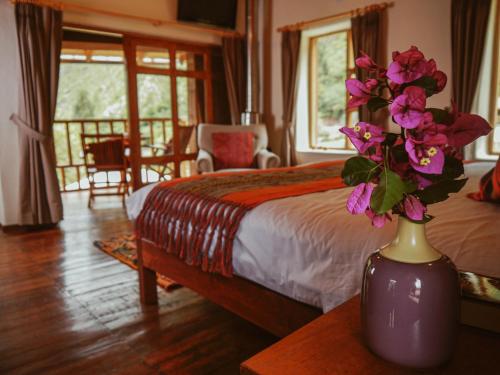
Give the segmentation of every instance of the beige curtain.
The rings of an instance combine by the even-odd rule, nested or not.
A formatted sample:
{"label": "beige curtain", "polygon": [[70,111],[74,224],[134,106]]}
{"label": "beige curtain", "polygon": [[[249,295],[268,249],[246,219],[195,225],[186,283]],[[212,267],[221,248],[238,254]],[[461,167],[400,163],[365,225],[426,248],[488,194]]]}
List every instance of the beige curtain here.
{"label": "beige curtain", "polygon": [[[376,63],[385,67],[387,51],[387,11],[385,7],[373,10],[366,13],[357,15],[351,18],[351,25],[353,46],[353,50],[355,57],[359,57],[361,50],[372,57]],[[374,114],[369,112],[365,105],[359,108],[359,120],[383,124],[387,121],[388,115],[388,111],[379,111]],[[359,68],[356,68],[356,74],[357,78],[363,81],[367,79],[367,72]]]}
{"label": "beige curtain", "polygon": [[245,40],[241,37],[222,37],[222,49],[224,66],[227,88],[227,94],[229,102],[231,117],[232,125],[241,124],[241,114],[245,108],[245,93],[246,87],[245,64]]}
{"label": "beige curtain", "polygon": [[21,225],[30,225],[53,224],[59,222],[63,216],[62,202],[55,168],[56,164],[52,130],[57,94],[60,55],[62,35],[62,15],[61,11],[26,3],[17,3],[15,7],[16,21],[21,70],[21,83],[19,111],[11,116],[11,120],[19,128],[21,157],[20,174],[20,199],[19,216]]}
{"label": "beige curtain", "polygon": [[467,112],[471,110],[473,101],[477,87],[484,48],[491,2],[491,0],[452,0],[451,9],[452,77],[452,83],[453,97],[460,111]]}
{"label": "beige curtain", "polygon": [[297,160],[295,146],[295,106],[297,74],[301,35],[301,30],[295,30],[291,31],[286,31],[282,32],[281,49],[282,79],[283,112],[282,119],[283,125],[281,155],[282,164],[286,166],[297,164]]}

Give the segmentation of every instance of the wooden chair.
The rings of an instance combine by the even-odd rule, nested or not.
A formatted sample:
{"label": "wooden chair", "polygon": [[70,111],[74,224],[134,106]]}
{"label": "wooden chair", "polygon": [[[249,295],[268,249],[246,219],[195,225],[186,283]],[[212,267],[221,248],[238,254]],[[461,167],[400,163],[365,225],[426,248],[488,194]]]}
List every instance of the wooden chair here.
{"label": "wooden chair", "polygon": [[[125,205],[125,196],[129,194],[129,183],[127,177],[127,169],[128,165],[125,153],[125,144],[123,134],[89,134],[81,133],[81,139],[85,165],[89,182],[89,196],[88,207],[91,208],[96,196],[122,196],[122,205]],[[120,178],[118,182],[110,182],[109,177],[109,172],[119,172]],[[95,178],[97,173],[105,173],[107,179],[103,182],[96,182]],[[106,190],[105,192],[97,193],[98,190]],[[115,192],[109,190],[117,188]]]}

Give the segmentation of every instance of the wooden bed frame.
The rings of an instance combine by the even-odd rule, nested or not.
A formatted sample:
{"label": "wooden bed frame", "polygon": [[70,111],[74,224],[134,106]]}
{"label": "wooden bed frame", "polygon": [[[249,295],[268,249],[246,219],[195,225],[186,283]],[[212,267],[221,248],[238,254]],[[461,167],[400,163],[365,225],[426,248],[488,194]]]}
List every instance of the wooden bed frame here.
{"label": "wooden bed frame", "polygon": [[220,275],[203,272],[199,268],[190,266],[175,256],[166,253],[148,240],[137,238],[137,245],[141,302],[145,304],[157,304],[157,294],[156,273],[162,274],[191,289],[215,303],[268,331],[279,337],[283,337],[287,335],[313,320],[322,314],[321,310],[306,304],[296,301],[243,278],[236,276],[227,278]]}

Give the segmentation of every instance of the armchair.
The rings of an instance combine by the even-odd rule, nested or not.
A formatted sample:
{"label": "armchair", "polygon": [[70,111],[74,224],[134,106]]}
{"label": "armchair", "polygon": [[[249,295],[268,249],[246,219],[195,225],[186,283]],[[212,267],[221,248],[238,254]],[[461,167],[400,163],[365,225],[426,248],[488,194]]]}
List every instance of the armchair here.
{"label": "armchair", "polygon": [[[246,126],[234,125],[226,125],[200,124],[198,128],[197,139],[199,152],[196,162],[197,169],[199,173],[207,173],[214,172],[213,148],[212,133],[227,133],[248,131],[253,132],[255,136],[254,141],[254,155],[258,169],[265,169],[279,167],[280,163],[280,158],[275,154],[267,150],[268,140],[267,131],[265,125],[259,124]],[[234,171],[237,169],[224,169],[224,171]]]}

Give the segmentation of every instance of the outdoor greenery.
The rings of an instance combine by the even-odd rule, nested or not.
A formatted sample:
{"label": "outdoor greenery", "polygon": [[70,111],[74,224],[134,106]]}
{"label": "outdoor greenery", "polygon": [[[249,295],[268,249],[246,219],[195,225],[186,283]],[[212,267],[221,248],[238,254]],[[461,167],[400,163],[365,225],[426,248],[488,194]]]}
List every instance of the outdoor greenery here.
{"label": "outdoor greenery", "polygon": [[316,84],[317,92],[312,94],[316,94],[317,106],[317,138],[316,142],[318,146],[329,147],[344,147],[345,143],[345,137],[337,131],[346,124],[346,105],[345,82],[347,75],[346,71],[347,67],[347,45],[348,41],[347,32],[339,32],[319,37],[313,41],[316,45]]}

